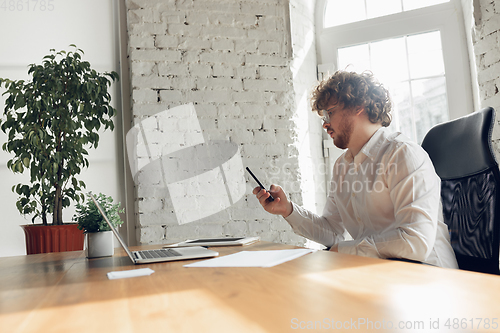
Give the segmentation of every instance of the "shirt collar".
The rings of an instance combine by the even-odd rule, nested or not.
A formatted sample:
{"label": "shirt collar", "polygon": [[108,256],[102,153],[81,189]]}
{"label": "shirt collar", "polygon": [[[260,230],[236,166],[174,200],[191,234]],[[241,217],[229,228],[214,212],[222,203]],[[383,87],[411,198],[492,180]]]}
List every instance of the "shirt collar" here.
{"label": "shirt collar", "polygon": [[352,153],[348,150],[345,157],[348,162],[352,162],[353,160],[358,163],[361,163],[366,157],[372,159],[375,157],[378,152],[380,147],[385,140],[386,134],[386,127],[382,127],[377,130],[365,144],[361,149],[356,156],[352,156]]}

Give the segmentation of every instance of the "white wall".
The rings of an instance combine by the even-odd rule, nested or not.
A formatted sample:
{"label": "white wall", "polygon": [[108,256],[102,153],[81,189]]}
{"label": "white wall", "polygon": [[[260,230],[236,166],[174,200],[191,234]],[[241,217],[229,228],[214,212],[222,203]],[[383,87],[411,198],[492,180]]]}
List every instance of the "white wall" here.
{"label": "white wall", "polygon": [[476,86],[475,103],[477,108],[491,107],[495,108],[497,116],[496,123],[493,131],[492,142],[496,155],[497,161],[500,161],[500,50],[499,46],[500,36],[500,3],[497,1],[483,0],[462,0],[463,5],[468,38],[472,43],[470,58],[472,68],[473,80]]}
{"label": "white wall", "polygon": [[296,143],[299,154],[299,165],[303,206],[316,213],[321,214],[326,202],[327,190],[325,181],[327,172],[323,156],[322,145],[324,131],[320,119],[317,114],[311,111],[310,98],[312,87],[318,83],[317,76],[317,65],[315,35],[315,13],[316,1],[290,0],[291,31],[293,51],[293,59],[291,65],[292,70],[296,104],[296,123],[299,136]]}
{"label": "white wall", "polygon": [[[194,102],[205,141],[228,140],[239,145],[244,166],[249,166],[268,187],[271,181],[283,186],[295,202],[303,204],[304,184],[311,186],[313,179],[310,168],[299,169],[303,161],[308,167],[315,152],[308,141],[309,117],[304,90],[298,96],[294,84],[302,80],[302,88],[314,78],[314,47],[309,37],[306,44],[297,38],[294,54],[303,60],[304,67],[298,62],[292,63],[291,40],[289,22],[289,2],[285,0],[200,1],[186,1],[132,0],[126,2],[128,11],[129,51],[132,91],[132,106],[135,124],[159,113],[182,104]],[[195,237],[260,235],[264,240],[304,245],[305,240],[295,235],[285,220],[264,212],[251,192],[256,183],[245,175],[247,182],[246,195],[231,207],[211,216],[192,223],[179,225],[169,191],[158,187],[151,187],[140,181],[137,185],[138,221],[138,240],[142,243],[160,243]],[[164,124],[158,122],[151,145],[161,147],[179,138],[172,135]],[[315,209],[313,184],[309,191],[308,205]],[[198,209],[195,194],[186,193],[192,198],[193,209]],[[300,29],[295,31],[298,38],[304,30]],[[304,21],[303,28],[313,24]]]}
{"label": "white wall", "polygon": [[[22,1],[23,7],[16,7],[22,2],[15,2],[17,6],[10,6],[7,0],[7,7],[0,9],[0,30],[2,34],[0,46],[0,77],[14,79],[27,79],[27,66],[32,63],[41,63],[42,57],[49,53],[49,49],[69,50],[69,44],[75,44],[86,52],[83,59],[89,61],[93,67],[100,72],[115,70],[119,73],[115,52],[116,48],[114,20],[115,4],[113,0],[74,0],[56,1],[44,1],[54,7],[40,7],[41,1],[35,9],[34,2]],[[87,189],[97,193],[102,192],[112,196],[118,201],[123,201],[121,189],[123,164],[117,158],[121,145],[121,125],[116,123],[118,130],[102,133],[98,150],[89,151],[90,168],[82,172],[81,179],[87,184]],[[14,174],[5,167],[10,156],[7,152],[0,151],[0,198],[2,214],[0,221],[0,257],[26,254],[24,235],[19,225],[31,223],[31,217],[22,218],[16,208],[17,195],[11,192],[11,187],[20,182],[29,182],[28,174],[24,175]],[[70,221],[74,212],[73,206],[63,211],[64,221]],[[0,143],[6,142],[6,135],[0,130]],[[113,105],[117,106],[116,93],[112,93]],[[5,95],[0,102],[0,110],[4,109]],[[30,4],[30,8],[26,7],[26,3]]]}

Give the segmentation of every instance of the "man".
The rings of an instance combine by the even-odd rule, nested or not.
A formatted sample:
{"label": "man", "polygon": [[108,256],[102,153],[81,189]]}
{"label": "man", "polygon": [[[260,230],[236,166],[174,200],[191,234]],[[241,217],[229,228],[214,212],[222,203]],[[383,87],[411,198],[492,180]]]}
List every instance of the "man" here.
{"label": "man", "polygon": [[[442,267],[457,268],[457,263],[449,241],[447,226],[443,223],[440,196],[440,181],[428,156],[422,148],[399,133],[390,133],[386,128],[390,123],[391,102],[387,90],[368,73],[361,74],[339,71],[319,84],[314,90],[312,96],[312,109],[323,117],[323,126],[338,148],[347,149],[335,163],[327,203],[321,217],[289,201],[281,186],[271,185],[269,192],[258,187],[252,191],[267,212],[283,216],[296,233],[326,246],[332,251],[371,257],[408,259]],[[353,240],[345,240],[346,231],[352,236]],[[269,201],[270,192],[275,200]]]}

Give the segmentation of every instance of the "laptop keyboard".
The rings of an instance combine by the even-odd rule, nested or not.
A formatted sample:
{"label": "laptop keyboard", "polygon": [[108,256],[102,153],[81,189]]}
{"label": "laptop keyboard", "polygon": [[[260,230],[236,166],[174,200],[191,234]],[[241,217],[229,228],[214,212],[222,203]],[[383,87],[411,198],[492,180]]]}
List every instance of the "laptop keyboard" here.
{"label": "laptop keyboard", "polygon": [[139,251],[140,253],[143,257],[148,259],[153,258],[162,258],[180,256],[181,254],[176,251],[172,249],[158,249],[154,250],[145,250]]}

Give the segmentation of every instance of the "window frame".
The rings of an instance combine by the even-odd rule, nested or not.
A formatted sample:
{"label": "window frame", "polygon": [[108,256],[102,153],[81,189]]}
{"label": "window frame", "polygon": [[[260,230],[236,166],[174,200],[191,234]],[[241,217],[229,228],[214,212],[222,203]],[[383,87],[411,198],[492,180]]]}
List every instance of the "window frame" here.
{"label": "window frame", "polygon": [[[337,70],[337,49],[381,40],[434,31],[440,31],[446,77],[446,84],[448,107],[448,119],[452,120],[474,112],[473,88],[471,77],[471,69],[465,31],[465,23],[460,0],[450,0],[450,2],[389,15],[332,27],[324,28],[324,16],[327,0],[317,0],[315,16],[316,26],[316,45],[318,80]],[[332,140],[324,132],[323,149],[326,167],[325,184],[330,182],[335,161],[344,151],[335,147]]]}
{"label": "window frame", "polygon": [[321,74],[326,75],[337,70],[337,50],[343,47],[352,46],[381,40],[434,31],[440,31],[446,76],[446,83],[449,117],[450,121],[473,112],[473,99],[469,59],[463,17],[460,0],[450,0],[450,2],[365,20],[332,27],[324,28],[324,14],[328,0],[318,0],[316,6],[316,34],[318,73],[318,79],[322,78]]}

